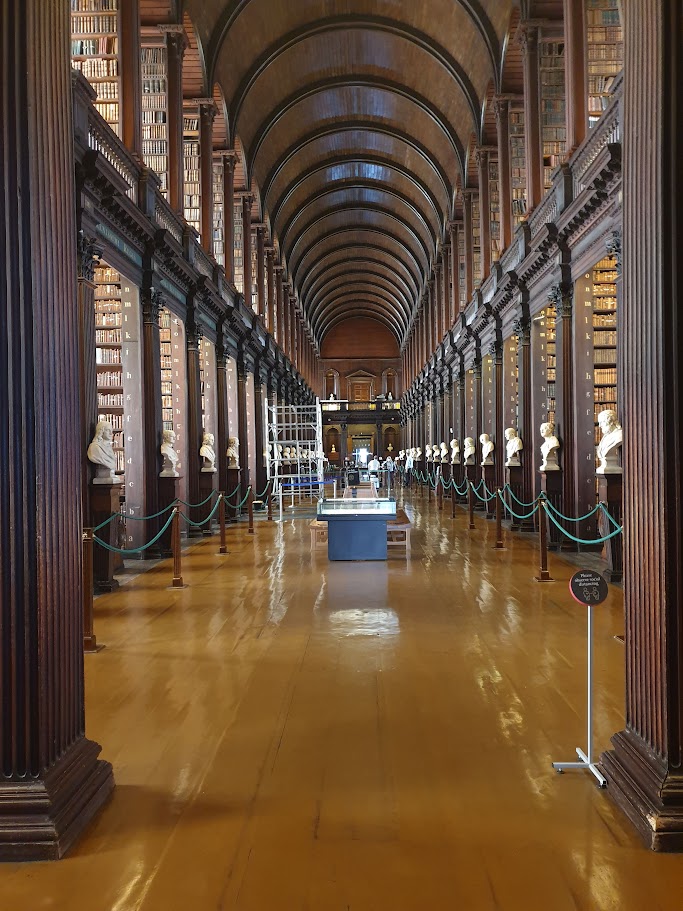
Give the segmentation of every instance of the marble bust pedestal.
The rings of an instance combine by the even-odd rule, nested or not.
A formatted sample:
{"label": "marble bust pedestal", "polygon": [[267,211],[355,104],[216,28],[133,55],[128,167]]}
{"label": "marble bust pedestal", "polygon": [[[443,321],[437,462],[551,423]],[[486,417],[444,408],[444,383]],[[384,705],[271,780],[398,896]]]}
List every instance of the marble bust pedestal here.
{"label": "marble bust pedestal", "polygon": [[[608,510],[613,519],[621,526],[623,519],[623,487],[621,470],[598,474],[598,496],[600,501],[605,503]],[[623,535],[616,535],[604,543],[605,558],[607,562],[607,568],[604,574],[608,582],[619,583],[623,580]],[[599,522],[599,533],[601,537],[614,531],[614,526],[601,511]]]}
{"label": "marble bust pedestal", "polygon": [[[199,495],[200,502],[205,500],[217,488],[218,474],[215,468],[213,472],[209,471],[201,470],[199,474]],[[215,497],[203,506],[194,508],[192,517],[194,521],[204,521],[214,507],[217,499]],[[217,521],[218,510],[211,520],[199,528],[194,529],[201,535],[207,537],[213,534],[214,523]]]}
{"label": "marble bust pedestal", "polygon": [[242,490],[242,469],[235,467],[228,466],[227,471],[227,489],[225,492],[227,498],[238,487],[237,491],[230,499],[226,499],[226,520],[235,521],[237,517],[237,506],[245,496]]}
{"label": "marble bust pedestal", "polygon": [[[515,497],[524,502],[525,501],[524,490],[523,469],[520,463],[516,465],[508,465],[505,469],[505,479]],[[504,511],[504,518],[509,517],[511,522],[510,529],[513,531],[520,531],[522,522],[514,516]],[[529,510],[520,508],[513,498],[506,494],[506,498],[511,507],[516,513],[522,514]]]}
{"label": "marble bust pedestal", "polygon": [[[481,477],[484,481],[486,486],[491,493],[495,493],[496,485],[496,472],[495,465],[492,458],[490,462],[486,462],[481,465]],[[487,502],[479,502],[482,508],[486,510],[486,519],[495,519],[495,515],[496,503],[494,498]],[[489,496],[484,489],[480,488],[480,495]]]}
{"label": "marble bust pedestal", "polygon": [[[541,483],[541,489],[546,495],[550,503],[559,511],[563,513],[563,471],[558,470],[540,471]],[[548,534],[548,550],[559,550],[564,541],[570,542],[560,531],[552,520],[543,516],[540,508],[537,514],[539,521],[546,519]],[[521,510],[526,513],[529,508]],[[572,533],[576,533],[574,528]]]}
{"label": "marble bust pedestal", "polygon": [[[114,484],[108,483],[96,483],[96,478],[91,486],[90,497],[91,520],[93,528],[120,512],[120,502],[122,486],[119,480]],[[118,583],[113,574],[122,568],[123,562],[121,556],[95,543],[93,550],[93,573],[94,589],[96,593],[110,592],[120,587]],[[115,517],[109,524],[98,530],[95,535],[111,546],[119,546],[118,534],[120,525]]]}

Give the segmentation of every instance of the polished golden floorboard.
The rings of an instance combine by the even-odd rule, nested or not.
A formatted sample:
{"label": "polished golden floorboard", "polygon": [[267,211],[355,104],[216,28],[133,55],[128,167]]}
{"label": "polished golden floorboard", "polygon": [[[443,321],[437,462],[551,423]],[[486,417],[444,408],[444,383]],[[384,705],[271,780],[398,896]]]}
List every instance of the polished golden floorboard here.
{"label": "polished golden floorboard", "polygon": [[[550,554],[555,584],[533,583],[537,560],[532,539],[507,535],[508,550],[494,551],[494,527],[481,518],[470,536],[463,509],[455,519],[414,498],[413,554],[409,563],[395,550],[386,564],[328,564],[324,548],[311,556],[307,520],[257,524],[254,538],[242,527],[229,529],[230,556],[218,557],[216,539],[203,541],[184,555],[186,590],[171,593],[168,562],[136,578],[116,594],[96,599],[96,633],[107,649],[86,657],[87,734],[103,744],[103,756],[113,761],[117,786],[112,800],[71,855],[59,863],[0,866],[0,910],[17,911],[444,911],[679,911],[683,906],[683,857],[650,855],[588,773],[555,774],[550,761],[574,758],[575,745],[585,746],[585,612],[567,593],[570,565]],[[623,662],[621,593],[615,588],[596,619],[596,749],[606,749],[610,734],[623,727]]]}

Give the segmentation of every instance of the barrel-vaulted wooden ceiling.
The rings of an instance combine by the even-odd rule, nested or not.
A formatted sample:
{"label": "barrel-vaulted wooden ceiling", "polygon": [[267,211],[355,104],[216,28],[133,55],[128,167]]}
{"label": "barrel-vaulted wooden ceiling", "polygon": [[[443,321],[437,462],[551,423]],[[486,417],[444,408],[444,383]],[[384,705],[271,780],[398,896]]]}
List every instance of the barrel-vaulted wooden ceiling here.
{"label": "barrel-vaulted wooden ceiling", "polygon": [[503,51],[516,0],[185,0],[184,9],[195,29],[204,66],[207,92],[218,83],[226,101],[228,141],[243,147],[247,185],[257,187],[263,217],[268,219],[312,331],[319,342],[334,324],[362,313],[382,321],[403,342],[453,211],[456,189],[467,181],[467,157],[471,136],[483,136],[487,92],[501,89]]}

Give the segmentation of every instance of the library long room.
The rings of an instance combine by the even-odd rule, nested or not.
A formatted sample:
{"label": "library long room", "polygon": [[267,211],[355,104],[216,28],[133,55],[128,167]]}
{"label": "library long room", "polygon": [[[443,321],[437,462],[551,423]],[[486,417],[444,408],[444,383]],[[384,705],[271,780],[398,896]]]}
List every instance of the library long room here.
{"label": "library long room", "polygon": [[351,0],[340,6],[316,0],[5,0],[2,12],[3,293],[0,316],[0,907],[18,911],[172,911],[178,909],[412,911],[679,911],[683,892],[683,696],[679,358],[683,181],[680,174],[683,7],[678,0]]}

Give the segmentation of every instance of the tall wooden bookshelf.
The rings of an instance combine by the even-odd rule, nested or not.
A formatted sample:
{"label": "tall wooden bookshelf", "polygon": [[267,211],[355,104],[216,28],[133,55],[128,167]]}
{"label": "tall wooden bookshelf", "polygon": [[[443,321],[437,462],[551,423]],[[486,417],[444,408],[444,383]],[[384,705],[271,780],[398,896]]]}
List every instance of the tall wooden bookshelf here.
{"label": "tall wooden bookshelf", "polygon": [[512,427],[517,430],[519,429],[519,401],[518,390],[519,382],[518,353],[518,340],[515,334],[505,341],[503,349],[503,370],[504,422],[505,428]]}
{"label": "tall wooden bookshelf", "polygon": [[547,397],[547,420],[551,422],[555,422],[556,409],[556,375],[557,361],[556,338],[556,310],[554,306],[549,306],[545,312],[546,350],[546,375]]}
{"label": "tall wooden bookshelf", "polygon": [[95,107],[116,133],[121,136],[119,35],[120,31],[119,0],[71,0],[71,65],[82,72],[97,93]]}
{"label": "tall wooden bookshelf", "polygon": [[243,226],[241,199],[237,199],[234,208],[233,224],[234,226],[234,284],[238,291],[244,294],[244,264],[243,253],[244,249]]}
{"label": "tall wooden bookshelf", "polygon": [[459,308],[462,313],[467,304],[465,278],[466,271],[464,231],[461,229],[458,233],[458,294]]}
{"label": "tall wooden bookshelf", "polygon": [[499,167],[497,159],[490,157],[488,166],[490,222],[491,262],[496,262],[500,258],[501,252],[501,224],[500,201]]}
{"label": "tall wooden bookshelf", "polygon": [[607,256],[594,267],[592,276],[593,292],[593,336],[595,444],[599,442],[600,436],[597,420],[600,412],[607,409],[617,410],[617,267],[615,257]]}
{"label": "tall wooden bookshelf", "polygon": [[166,198],[168,194],[168,62],[167,49],[162,35],[157,31],[143,30],[141,37],[142,123],[142,154],[145,165],[155,171],[161,182],[161,191]]}
{"label": "tall wooden bookshelf", "polygon": [[183,113],[183,154],[184,176],[184,217],[187,222],[200,232],[201,212],[201,187],[199,127],[200,121],[199,108],[195,105],[184,106]]}
{"label": "tall wooden bookshelf", "polygon": [[481,265],[481,222],[479,197],[478,194],[472,196],[472,239],[473,261],[473,284],[476,289],[482,282]]}
{"label": "tall wooden bookshelf", "polygon": [[108,266],[102,265],[95,270],[94,280],[95,284],[95,329],[98,421],[105,420],[111,422],[114,432],[113,445],[116,458],[116,472],[122,475],[125,467],[124,448],[124,405],[121,328],[122,323],[121,280],[119,273]]}
{"label": "tall wooden bookshelf", "polygon": [[589,127],[593,127],[598,121],[607,105],[614,79],[623,67],[623,36],[617,0],[585,0],[586,4],[588,91],[588,109]]}
{"label": "tall wooden bookshelf", "polygon": [[213,251],[216,262],[220,265],[225,266],[225,236],[224,213],[224,161],[222,156],[218,156],[213,159],[212,178],[213,206]]}
{"label": "tall wooden bookshelf", "polygon": [[172,333],[172,315],[168,309],[162,308],[160,312],[161,383],[162,405],[163,430],[174,430],[173,381]]}
{"label": "tall wooden bookshelf", "polygon": [[258,314],[258,295],[257,291],[258,285],[257,281],[258,273],[258,252],[255,234],[252,236],[251,255],[251,305],[253,310]]}
{"label": "tall wooden bookshelf", "polygon": [[515,228],[526,218],[527,208],[526,163],[525,132],[525,124],[524,109],[520,108],[511,108],[509,116],[509,132],[510,154],[512,209],[513,224]]}
{"label": "tall wooden bookshelf", "polygon": [[566,149],[566,109],[565,86],[565,46],[563,41],[542,41],[540,44],[539,67],[541,102],[541,132],[544,184],[545,190],[550,189],[552,174],[555,168],[559,166],[564,157]]}

